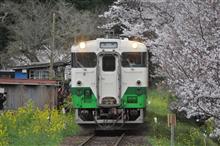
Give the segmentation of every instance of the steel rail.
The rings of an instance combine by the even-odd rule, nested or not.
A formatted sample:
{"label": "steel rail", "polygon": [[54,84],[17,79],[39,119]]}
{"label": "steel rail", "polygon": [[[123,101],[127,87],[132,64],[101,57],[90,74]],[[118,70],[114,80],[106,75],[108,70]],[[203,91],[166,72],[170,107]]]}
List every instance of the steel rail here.
{"label": "steel rail", "polygon": [[121,142],[125,135],[125,133],[123,133],[118,139],[114,146],[119,146],[120,142]]}
{"label": "steel rail", "polygon": [[82,143],[78,146],[86,146],[86,144],[88,144],[95,136],[95,134],[93,135],[88,138]]}
{"label": "steel rail", "polygon": [[[94,138],[95,137],[97,136],[95,134],[87,138],[84,142],[79,145],[80,146],[85,146],[91,142]],[[125,135],[125,133],[123,133],[117,140],[115,144],[112,146],[119,146],[119,145],[124,137]],[[103,136],[103,138],[104,138],[104,137]]]}

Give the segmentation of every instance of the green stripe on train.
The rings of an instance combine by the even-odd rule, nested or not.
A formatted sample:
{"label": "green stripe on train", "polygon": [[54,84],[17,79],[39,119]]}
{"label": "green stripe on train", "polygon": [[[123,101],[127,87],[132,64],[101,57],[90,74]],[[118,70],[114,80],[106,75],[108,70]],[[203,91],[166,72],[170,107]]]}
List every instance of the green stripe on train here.
{"label": "green stripe on train", "polygon": [[[128,87],[121,99],[121,108],[145,108],[147,95],[147,88],[145,87]],[[97,99],[90,87],[73,87],[75,88],[71,88],[72,101],[75,108],[98,108],[97,105]]]}
{"label": "green stripe on train", "polygon": [[71,88],[72,101],[75,108],[97,108],[97,99],[90,87],[73,87],[75,88]]}
{"label": "green stripe on train", "polygon": [[122,97],[122,108],[145,108],[147,95],[147,88],[145,87],[128,87],[123,96]]}

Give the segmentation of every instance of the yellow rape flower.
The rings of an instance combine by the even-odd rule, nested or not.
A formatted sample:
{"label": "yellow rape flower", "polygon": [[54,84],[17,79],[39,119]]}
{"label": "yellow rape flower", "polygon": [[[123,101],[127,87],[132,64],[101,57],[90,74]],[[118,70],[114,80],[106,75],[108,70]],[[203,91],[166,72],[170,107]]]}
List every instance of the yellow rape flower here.
{"label": "yellow rape flower", "polygon": [[3,126],[0,122],[0,146],[4,146],[8,145],[8,138],[7,129],[4,127]]}

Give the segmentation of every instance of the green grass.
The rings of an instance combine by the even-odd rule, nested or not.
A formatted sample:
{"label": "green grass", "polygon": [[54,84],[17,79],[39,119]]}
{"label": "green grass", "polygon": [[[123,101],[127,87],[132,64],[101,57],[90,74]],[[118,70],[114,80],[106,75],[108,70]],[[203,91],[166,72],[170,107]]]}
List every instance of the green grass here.
{"label": "green grass", "polygon": [[67,115],[66,113],[65,120],[67,124],[66,123],[65,128],[62,132],[62,137],[64,138],[66,137],[75,135],[79,134],[80,130],[80,128],[75,122],[75,117],[74,119],[75,115],[72,113],[68,113]]}
{"label": "green grass", "polygon": [[148,111],[152,113],[154,113],[158,115],[161,115],[162,116],[167,114],[168,112],[168,102],[170,97],[171,97],[169,93],[165,91],[158,91],[154,89],[153,91],[153,89],[148,92],[148,103],[151,103],[148,106]]}
{"label": "green grass", "polygon": [[[151,89],[148,93],[148,103],[147,107],[146,124],[147,122],[149,128],[148,131],[149,131],[147,135],[148,141],[154,146],[170,146],[170,129],[167,125],[167,114],[170,113],[168,106],[170,101],[175,100],[175,97],[171,96],[171,94],[165,90],[159,91],[155,89]],[[175,146],[218,146],[218,144],[214,143],[211,139],[207,138],[204,137],[200,129],[202,129],[200,127],[193,122],[185,120],[183,121],[177,119],[177,124],[175,128]],[[155,123],[154,118],[157,118],[157,123]]]}

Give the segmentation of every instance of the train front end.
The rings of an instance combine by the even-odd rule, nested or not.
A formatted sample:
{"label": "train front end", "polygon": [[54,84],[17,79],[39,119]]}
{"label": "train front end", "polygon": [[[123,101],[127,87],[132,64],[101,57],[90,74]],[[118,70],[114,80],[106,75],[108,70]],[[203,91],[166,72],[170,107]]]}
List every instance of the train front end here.
{"label": "train front end", "polygon": [[102,128],[113,127],[122,127],[127,124],[140,124],[144,122],[144,112],[146,107],[148,74],[147,61],[147,49],[144,44],[126,39],[122,40],[118,39],[97,39],[92,41],[82,42],[78,45],[71,48],[72,63],[71,76],[71,86],[72,100],[75,110],[76,122],[81,125],[94,125]]}

